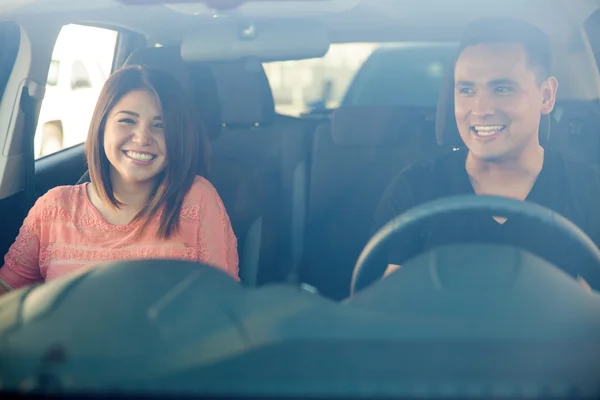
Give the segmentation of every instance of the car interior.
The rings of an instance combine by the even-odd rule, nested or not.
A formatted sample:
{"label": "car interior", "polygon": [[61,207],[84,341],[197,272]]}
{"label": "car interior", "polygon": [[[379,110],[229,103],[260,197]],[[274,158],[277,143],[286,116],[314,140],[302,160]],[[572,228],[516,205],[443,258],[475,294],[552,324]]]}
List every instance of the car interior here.
{"label": "car interior", "polygon": [[[372,235],[371,224],[377,203],[394,176],[412,162],[429,159],[459,148],[446,71],[451,66],[462,26],[480,16],[508,15],[524,19],[544,29],[552,40],[559,93],[543,145],[600,169],[600,0],[491,0],[486,2],[470,0],[246,0],[164,1],[154,0],[0,0],[0,254],[6,254],[33,202],[53,187],[89,182],[83,143],[36,159],[34,155],[34,135],[56,40],[64,26],[72,23],[118,31],[111,71],[133,64],[164,70],[178,79],[201,117],[211,139],[211,181],[222,198],[238,241],[241,287],[210,267],[175,261],[179,268],[166,268],[160,261],[116,263],[54,283],[6,294],[0,301],[0,361],[0,388],[29,386],[31,392],[74,391],[84,392],[221,394],[230,396],[401,397],[472,397],[551,396],[578,398],[600,396],[600,296],[584,292],[557,267],[521,249],[489,246],[449,246],[415,258],[403,276],[391,276],[349,299],[353,288],[361,287],[361,268],[368,269],[371,256],[386,238]],[[336,43],[390,43],[375,50],[354,74],[339,106],[290,115],[279,112],[266,64],[322,59]],[[497,202],[496,211],[529,217],[543,229],[560,229],[600,263],[600,252],[568,224],[534,208],[523,210],[511,203]],[[157,300],[192,275],[191,285],[164,304]],[[464,200],[453,209],[490,206]],[[61,361],[48,361],[58,351]]]}

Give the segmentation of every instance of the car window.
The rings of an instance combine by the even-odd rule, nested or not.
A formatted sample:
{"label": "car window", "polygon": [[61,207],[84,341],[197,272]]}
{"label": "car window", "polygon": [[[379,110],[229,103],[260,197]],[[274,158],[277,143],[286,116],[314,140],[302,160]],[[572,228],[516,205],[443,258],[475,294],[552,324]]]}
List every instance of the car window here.
{"label": "car window", "polygon": [[600,10],[596,10],[584,23],[584,28],[591,46],[593,55],[594,55],[596,65],[600,70]]}
{"label": "car window", "polygon": [[418,43],[407,43],[380,47],[370,56],[356,76],[342,102],[343,106],[406,106],[429,107],[435,108],[438,100],[439,90],[448,64],[455,55],[456,46],[452,44]]}
{"label": "car window", "polygon": [[71,90],[84,89],[90,88],[93,86],[92,79],[90,76],[85,64],[82,60],[77,60],[73,62],[71,70],[71,76],[70,80],[71,84]]}
{"label": "car window", "polygon": [[324,57],[315,59],[265,63],[264,65],[273,93],[277,112],[281,114],[296,116],[315,110],[327,108],[335,108],[339,105],[351,81],[364,62],[379,45],[378,43],[341,43],[331,45],[329,51]]}
{"label": "car window", "polygon": [[308,112],[334,108],[341,106],[375,106],[379,105],[435,107],[439,89],[445,69],[449,61],[455,56],[456,44],[452,43],[348,43],[331,45],[330,49],[324,57],[317,59],[294,61],[265,63],[265,69],[271,85],[278,113],[296,116]]}
{"label": "car window", "polygon": [[48,86],[56,86],[58,82],[58,79],[60,67],[60,61],[56,60],[51,60],[51,62],[49,68],[48,76],[46,84]]}
{"label": "car window", "polygon": [[118,31],[96,27],[70,24],[63,27],[56,41],[48,73],[45,96],[41,106],[35,137],[35,157],[38,158],[52,154],[60,150],[83,143],[87,135],[90,120],[101,89],[111,72],[118,35]]}

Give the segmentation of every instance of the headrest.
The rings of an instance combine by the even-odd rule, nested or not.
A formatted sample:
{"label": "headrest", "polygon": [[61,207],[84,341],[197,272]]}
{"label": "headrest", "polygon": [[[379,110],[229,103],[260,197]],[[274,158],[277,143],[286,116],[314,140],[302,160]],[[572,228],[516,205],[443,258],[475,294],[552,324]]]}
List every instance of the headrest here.
{"label": "headrest", "polygon": [[133,52],[125,62],[124,66],[137,65],[143,66],[154,69],[158,69],[168,73],[177,79],[185,90],[189,93],[190,89],[190,73],[187,65],[180,55],[179,47],[170,46],[168,47],[154,47],[141,49]]}
{"label": "headrest", "polygon": [[211,140],[219,136],[221,132],[222,118],[221,101],[219,97],[216,81],[211,67],[206,63],[198,63],[189,63],[189,69],[191,76],[191,97],[205,126],[207,129]]}
{"label": "headrest", "polygon": [[[440,146],[464,147],[464,143],[461,138],[456,122],[454,110],[454,93],[455,89],[454,82],[454,63],[452,63],[446,72],[440,89],[435,128],[437,141]],[[540,120],[539,133],[539,139],[542,146],[549,139],[550,131],[550,115],[543,115]]]}
{"label": "headrest", "polygon": [[140,65],[162,70],[172,75],[180,82],[192,101],[211,139],[216,137],[221,131],[221,117],[220,102],[214,77],[210,65],[203,63],[187,64],[181,57],[179,47],[173,46],[141,49],[132,53],[124,65]]}
{"label": "headrest", "polygon": [[271,122],[275,115],[275,108],[273,96],[268,79],[261,63],[255,60],[247,59],[246,60],[217,62],[211,63],[221,104],[222,121],[224,125],[247,125],[257,126]]}
{"label": "headrest", "polygon": [[407,140],[410,135],[408,131],[417,124],[422,124],[426,118],[422,112],[389,106],[358,106],[354,107],[342,107],[334,111],[331,118],[331,130],[334,143],[338,145],[349,146],[378,146],[397,145]]}
{"label": "headrest", "polygon": [[454,112],[454,68],[452,63],[447,69],[440,88],[435,127],[436,131],[436,138],[439,145],[443,146],[462,147],[464,144],[459,134]]}

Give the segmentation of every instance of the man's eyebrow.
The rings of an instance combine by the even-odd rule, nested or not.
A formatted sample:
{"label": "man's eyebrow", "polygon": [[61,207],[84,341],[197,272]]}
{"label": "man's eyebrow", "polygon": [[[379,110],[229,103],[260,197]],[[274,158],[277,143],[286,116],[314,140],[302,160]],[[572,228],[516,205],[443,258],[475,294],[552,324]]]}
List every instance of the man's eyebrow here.
{"label": "man's eyebrow", "polygon": [[120,110],[114,115],[120,114],[124,114],[136,117],[137,117],[141,116],[137,113],[131,111],[125,110]]}
{"label": "man's eyebrow", "polygon": [[475,86],[474,82],[470,81],[460,80],[455,83],[456,86],[468,87],[472,87]]}
{"label": "man's eyebrow", "polygon": [[498,78],[500,79],[495,79],[489,82],[488,85],[493,86],[509,85],[518,86],[518,83],[515,81],[509,78]]}

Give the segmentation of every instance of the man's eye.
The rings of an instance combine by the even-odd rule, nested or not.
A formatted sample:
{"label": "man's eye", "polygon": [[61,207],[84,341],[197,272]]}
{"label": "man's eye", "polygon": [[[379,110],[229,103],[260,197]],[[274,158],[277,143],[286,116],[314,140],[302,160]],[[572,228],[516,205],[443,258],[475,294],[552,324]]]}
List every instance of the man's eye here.
{"label": "man's eye", "polygon": [[461,94],[473,94],[474,92],[472,88],[458,88],[458,92]]}
{"label": "man's eye", "polygon": [[496,87],[496,92],[499,93],[510,93],[514,91],[511,87],[507,86],[498,86],[500,87]]}
{"label": "man's eye", "polygon": [[159,129],[163,129],[163,124],[161,123],[155,123],[153,126],[154,128]]}

